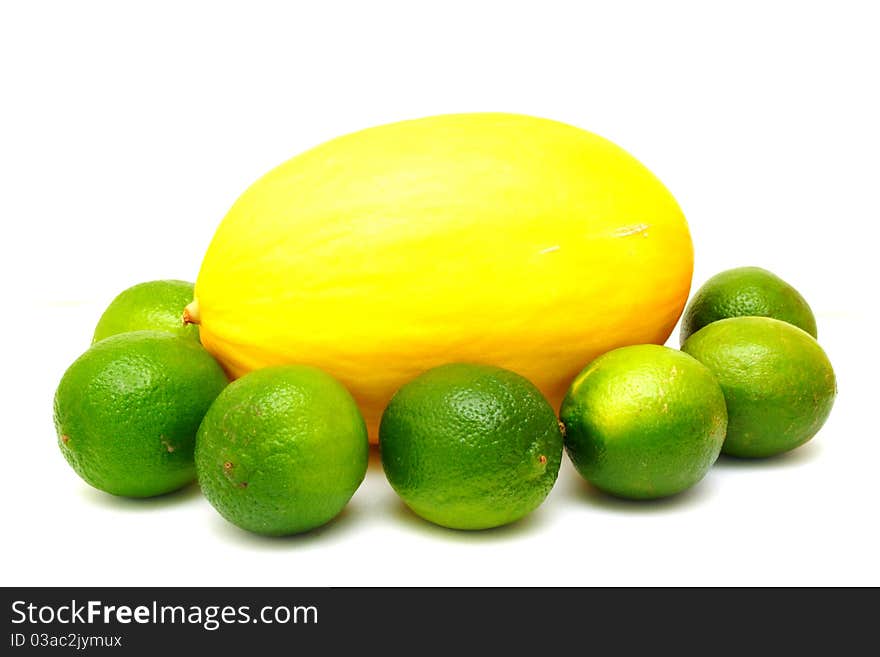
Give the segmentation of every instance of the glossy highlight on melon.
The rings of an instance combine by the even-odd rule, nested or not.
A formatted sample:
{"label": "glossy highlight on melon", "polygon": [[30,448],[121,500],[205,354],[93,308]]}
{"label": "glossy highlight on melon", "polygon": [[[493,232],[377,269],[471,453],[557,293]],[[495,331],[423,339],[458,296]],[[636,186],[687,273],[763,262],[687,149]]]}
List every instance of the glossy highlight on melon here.
{"label": "glossy highlight on melon", "polygon": [[683,309],[691,284],[693,251],[686,220],[672,195],[649,170],[618,146],[594,134],[563,123],[523,115],[482,113],[438,116],[380,126],[334,139],[291,159],[255,182],[235,203],[216,232],[202,264],[187,317],[200,325],[201,340],[233,377],[270,365],[297,363],[320,367],[345,384],[357,400],[374,442],[381,413],[397,388],[426,370],[452,361],[482,363],[510,369],[532,380],[557,408],[571,380],[592,358],[622,345],[665,342]]}

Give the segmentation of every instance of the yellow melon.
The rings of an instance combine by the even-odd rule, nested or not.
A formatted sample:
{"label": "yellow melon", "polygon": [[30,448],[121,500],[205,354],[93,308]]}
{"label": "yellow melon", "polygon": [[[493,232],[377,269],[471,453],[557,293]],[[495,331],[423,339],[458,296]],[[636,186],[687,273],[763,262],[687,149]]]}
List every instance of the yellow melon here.
{"label": "yellow melon", "polygon": [[693,253],[687,224],[673,196],[651,172],[621,148],[594,134],[559,122],[520,115],[480,113],[438,116],[381,126],[337,138],[289,160],[254,183],[236,202],[219,227],[203,261],[188,314],[200,324],[201,340],[234,377],[273,364],[302,363],[320,367],[341,380],[357,399],[374,440],[383,409],[399,386],[430,367],[459,360],[507,367],[531,379],[557,407],[571,379],[593,358],[619,345],[665,342],[683,309],[691,284]]}

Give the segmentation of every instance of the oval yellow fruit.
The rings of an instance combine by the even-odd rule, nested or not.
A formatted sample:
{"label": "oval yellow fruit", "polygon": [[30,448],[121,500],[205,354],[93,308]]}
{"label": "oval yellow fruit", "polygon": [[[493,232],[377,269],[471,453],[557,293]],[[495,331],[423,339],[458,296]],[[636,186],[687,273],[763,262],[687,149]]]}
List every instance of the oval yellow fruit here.
{"label": "oval yellow fruit", "polygon": [[520,115],[482,113],[438,116],[381,126],[337,138],[289,160],[254,183],[235,203],[214,236],[200,270],[189,315],[200,324],[201,340],[233,377],[269,365],[296,363],[318,366],[342,381],[357,398],[374,441],[381,413],[397,388],[422,372],[447,362],[466,361],[506,367],[528,377],[557,408],[571,380],[592,358],[621,345],[665,342],[683,309],[691,284],[693,252],[686,222],[674,198],[652,173],[621,148],[594,134],[559,122]]}

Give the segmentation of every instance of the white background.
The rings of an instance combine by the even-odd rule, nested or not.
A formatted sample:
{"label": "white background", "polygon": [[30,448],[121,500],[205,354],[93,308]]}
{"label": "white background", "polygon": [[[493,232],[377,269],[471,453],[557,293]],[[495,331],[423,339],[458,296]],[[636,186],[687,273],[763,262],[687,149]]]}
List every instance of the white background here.
{"label": "white background", "polygon": [[[2,475],[3,534],[0,579],[4,585],[313,585],[880,584],[877,518],[880,435],[877,428],[877,229],[880,144],[877,64],[880,53],[870,2],[782,2],[692,3],[411,2],[206,3],[4,2],[0,11],[0,271],[3,288]],[[237,195],[267,169],[328,138],[369,125],[444,112],[479,110],[523,112],[564,120],[613,139],[648,165],[676,195],[690,222],[696,250],[695,286],[720,269],[750,264],[768,267],[797,286],[817,311],[821,340],[838,373],[840,394],[830,420],[813,443],[784,457],[760,462],[721,460],[699,487],[665,502],[633,503],[603,497],[581,482],[567,462],[547,503],[523,523],[479,534],[443,530],[416,519],[399,503],[374,459],[365,482],[341,517],[324,529],[292,539],[262,539],[225,524],[194,488],[149,502],[117,499],[90,489],[68,468],[57,448],[50,410],[53,391],[66,366],[88,346],[96,318],[115,294],[135,282],[170,277],[193,280],[213,230]]]}

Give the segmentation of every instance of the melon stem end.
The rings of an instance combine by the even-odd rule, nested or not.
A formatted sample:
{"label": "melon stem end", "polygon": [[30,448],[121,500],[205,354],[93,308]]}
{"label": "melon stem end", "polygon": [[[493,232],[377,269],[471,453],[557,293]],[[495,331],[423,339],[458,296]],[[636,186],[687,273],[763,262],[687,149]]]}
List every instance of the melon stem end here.
{"label": "melon stem end", "polygon": [[184,308],[183,315],[183,320],[184,324],[200,324],[201,319],[200,314],[199,304],[197,300],[194,300]]}

